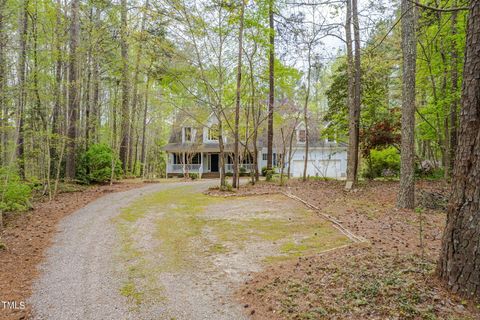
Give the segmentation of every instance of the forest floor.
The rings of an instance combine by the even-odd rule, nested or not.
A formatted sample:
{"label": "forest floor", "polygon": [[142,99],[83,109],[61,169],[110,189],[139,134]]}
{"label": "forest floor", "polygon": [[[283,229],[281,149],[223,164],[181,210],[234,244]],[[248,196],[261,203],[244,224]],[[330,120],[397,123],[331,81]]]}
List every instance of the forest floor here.
{"label": "forest floor", "polygon": [[135,180],[126,180],[112,185],[100,185],[89,187],[84,187],[76,185],[64,185],[62,190],[54,200],[50,201],[44,197],[36,197],[31,211],[6,215],[4,222],[5,226],[2,231],[1,240],[6,249],[0,250],[0,301],[17,301],[17,308],[5,309],[0,304],[0,319],[19,319],[28,318],[31,308],[27,303],[24,309],[19,302],[26,302],[31,294],[33,281],[37,278],[39,273],[37,267],[44,257],[46,249],[52,244],[52,239],[57,232],[57,225],[61,219],[79,209],[98,198],[110,193],[118,192],[140,187],[145,185],[140,181]]}
{"label": "forest floor", "polygon": [[356,244],[326,253],[299,257],[294,261],[288,261],[270,266],[256,274],[237,291],[237,296],[253,319],[480,319],[480,305],[448,293],[434,276],[446,218],[445,207],[448,196],[448,185],[440,181],[418,181],[417,186],[417,210],[399,210],[395,208],[398,182],[364,182],[356,189],[349,192],[344,191],[344,182],[334,181],[309,181],[305,183],[293,180],[283,187],[270,183],[260,183],[254,186],[243,187],[236,195],[288,193],[301,198],[318,207],[320,212],[332,216],[356,234],[368,240],[366,244]]}
{"label": "forest floor", "polygon": [[[398,182],[369,182],[348,193],[343,190],[344,182],[300,181],[292,180],[285,186],[262,182],[254,186],[242,186],[238,192],[224,193],[211,188],[219,181],[207,180],[191,182],[173,180],[168,183],[149,184],[129,183],[90,188],[79,192],[61,194],[54,202],[36,202],[34,211],[8,218],[2,237],[8,248],[0,253],[0,301],[26,301],[26,310],[0,309],[0,319],[215,319],[480,319],[480,311],[475,304],[450,294],[438,283],[434,274],[445,218],[444,206],[448,191],[445,183],[422,181],[417,184],[419,204],[416,211],[394,209]],[[357,243],[343,233],[321,214],[328,215],[340,222],[346,230],[368,241]],[[318,213],[286,195],[294,195],[318,207]],[[420,239],[420,219],[422,219],[422,243]]]}

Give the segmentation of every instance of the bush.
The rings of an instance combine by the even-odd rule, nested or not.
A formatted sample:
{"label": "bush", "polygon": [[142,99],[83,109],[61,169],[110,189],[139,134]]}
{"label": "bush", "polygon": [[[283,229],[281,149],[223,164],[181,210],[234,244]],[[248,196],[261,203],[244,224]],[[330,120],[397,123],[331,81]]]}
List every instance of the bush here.
{"label": "bush", "polygon": [[195,180],[199,178],[199,174],[197,173],[189,173],[189,177],[191,180]]}
{"label": "bush", "polygon": [[373,179],[379,177],[395,177],[399,175],[400,169],[400,155],[397,149],[393,147],[389,147],[389,148],[378,150],[375,149],[371,150],[369,159],[367,159],[367,166],[363,173],[364,178]]}
{"label": "bush", "polygon": [[[107,144],[95,144],[90,146],[88,150],[84,154],[80,156],[80,165],[77,172],[80,180],[86,183],[99,182],[106,182],[111,179],[112,171],[112,157],[114,157],[112,149]],[[121,163],[119,159],[115,157],[114,173],[114,179],[122,174]]]}
{"label": "bush", "polygon": [[261,174],[262,176],[266,176],[266,174],[268,169],[265,165],[265,167],[262,167],[261,170]]}
{"label": "bush", "polygon": [[24,211],[31,208],[30,198],[31,198],[32,191],[31,187],[27,184],[21,181],[19,175],[9,168],[4,168],[6,167],[0,169],[0,177],[1,181],[0,190],[0,211]]}
{"label": "bush", "polygon": [[266,180],[267,181],[272,181],[275,171],[273,170],[266,170],[265,174]]}

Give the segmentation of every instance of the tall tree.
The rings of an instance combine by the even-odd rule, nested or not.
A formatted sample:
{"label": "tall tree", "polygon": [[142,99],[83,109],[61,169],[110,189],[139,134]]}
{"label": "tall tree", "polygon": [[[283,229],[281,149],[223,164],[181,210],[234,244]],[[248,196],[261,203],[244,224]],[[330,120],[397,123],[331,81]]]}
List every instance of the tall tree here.
{"label": "tall tree", "polygon": [[402,28],[403,77],[402,97],[401,144],[401,158],[400,187],[397,202],[398,208],[404,208],[413,209],[415,197],[414,172],[415,143],[414,139],[415,121],[415,92],[416,70],[416,7],[408,0],[402,0],[401,4],[402,20],[401,24]]}
{"label": "tall tree", "polygon": [[62,128],[61,124],[63,119],[62,118],[62,95],[61,88],[62,84],[63,54],[62,48],[63,32],[61,29],[62,25],[62,7],[61,0],[56,0],[56,22],[55,31],[54,48],[55,68],[54,105],[53,103],[52,122],[52,129],[53,141],[50,152],[51,160],[51,165],[50,172],[54,175],[60,165],[59,152],[58,152],[60,141],[60,137],[62,133]]}
{"label": "tall tree", "polygon": [[145,30],[147,17],[147,13],[149,9],[149,0],[146,0],[144,5],[140,30],[140,37],[136,54],[136,58],[135,63],[133,80],[132,97],[132,105],[131,118],[129,130],[130,139],[129,148],[129,157],[128,155],[129,163],[128,167],[130,171],[133,172],[135,171],[135,167],[137,156],[138,134],[136,135],[135,142],[135,153],[134,150],[134,141],[133,136],[136,128],[135,125],[137,118],[138,109],[137,106],[139,98],[138,90],[138,86],[140,71],[140,67],[141,59],[143,54],[143,50],[145,39]]}
{"label": "tall tree", "polygon": [[271,170],[273,166],[273,127],[274,105],[275,91],[274,82],[275,84],[274,71],[275,57],[274,53],[275,45],[274,15],[274,0],[269,0],[268,15],[269,13],[269,87],[268,108],[267,149],[267,169]]}
{"label": "tall tree", "polygon": [[72,0],[71,5],[70,45],[69,60],[68,91],[68,150],[66,160],[66,178],[71,180],[75,179],[76,171],[77,121],[79,106],[79,88],[80,88],[78,72],[78,49],[80,33],[79,12],[79,0]]}
{"label": "tall tree", "polygon": [[25,161],[24,157],[25,149],[25,139],[24,134],[25,128],[25,116],[26,94],[26,80],[27,66],[26,62],[27,52],[26,48],[28,33],[28,11],[29,1],[27,0],[23,0],[21,8],[21,13],[19,27],[19,40],[18,71],[18,85],[17,108],[17,119],[18,123],[17,134],[17,145],[16,152],[18,163],[20,177],[25,179]]}
{"label": "tall tree", "polygon": [[6,0],[0,0],[0,118],[1,116],[0,123],[0,163],[5,166],[6,162],[6,158],[7,140],[6,130],[8,114],[6,96],[7,83],[6,52],[5,48],[7,40],[6,37],[5,23],[6,11]]}
{"label": "tall tree", "polygon": [[[348,9],[350,0],[347,0],[347,33],[349,33],[349,22],[353,19],[354,41],[354,54],[353,73],[352,70],[352,53],[347,58],[347,65],[349,76],[349,94],[348,102],[350,103],[349,108],[349,143],[347,163],[347,181],[346,188],[350,190],[357,181],[358,169],[359,139],[360,116],[361,100],[361,66],[360,37],[358,13],[358,4],[357,0],[351,0],[351,18],[348,17]],[[350,38],[350,44],[348,44],[348,34],[347,36],[347,56],[348,54],[348,46],[350,46],[350,52],[352,51]]]}
{"label": "tall tree", "polygon": [[243,43],[244,21],[244,17],[245,1],[241,0],[240,9],[240,14],[238,42],[237,74],[236,100],[235,105],[235,113],[234,136],[234,149],[233,172],[233,178],[232,185],[235,189],[239,187],[239,160],[240,156],[239,151],[239,129],[240,111],[241,97],[242,65]]}
{"label": "tall tree", "polygon": [[[457,145],[457,129],[458,115],[457,117],[458,101],[457,95],[458,87],[458,62],[459,58],[458,56],[457,39],[456,39],[458,31],[457,29],[458,15],[458,11],[453,11],[451,19],[451,33],[452,37],[451,48],[451,82],[452,100],[450,106],[450,127],[449,137],[450,141],[449,146],[449,158],[450,162],[446,164],[450,169],[445,171],[453,171],[455,157],[455,153]],[[456,0],[453,2],[453,6],[456,8],[457,2]]]}
{"label": "tall tree", "polygon": [[479,258],[480,220],[480,86],[480,53],[479,49],[480,39],[480,1],[471,0],[467,31],[467,41],[465,53],[464,76],[462,91],[459,136],[452,182],[452,190],[448,208],[447,224],[443,238],[442,250],[438,266],[439,275],[453,291],[471,297],[480,298],[480,262]]}
{"label": "tall tree", "polygon": [[129,109],[129,67],[128,54],[127,31],[127,0],[121,0],[121,9],[120,7],[121,15],[120,40],[122,67],[122,71],[121,82],[122,90],[121,113],[121,129],[120,158],[123,170],[127,174],[128,166],[128,149],[130,137],[129,136],[130,120]]}

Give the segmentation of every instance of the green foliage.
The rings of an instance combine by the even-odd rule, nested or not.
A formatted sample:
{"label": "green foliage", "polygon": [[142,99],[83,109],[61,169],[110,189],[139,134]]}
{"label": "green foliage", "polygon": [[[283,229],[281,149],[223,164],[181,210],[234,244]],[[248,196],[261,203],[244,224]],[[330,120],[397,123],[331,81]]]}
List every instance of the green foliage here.
{"label": "green foliage", "polygon": [[390,147],[382,150],[372,149],[367,160],[367,166],[364,170],[363,175],[365,178],[372,179],[379,177],[391,177],[398,176],[400,169],[400,155],[397,149],[393,147]]}
{"label": "green foliage", "polygon": [[189,177],[191,180],[195,180],[199,178],[199,174],[197,173],[189,173]]}
{"label": "green foliage", "polygon": [[265,174],[266,180],[267,181],[272,181],[275,171],[276,170],[266,170]]}
{"label": "green foliage", "polygon": [[24,211],[31,208],[30,200],[32,192],[30,185],[21,181],[19,176],[12,168],[6,167],[2,167],[0,170],[0,179],[1,183],[0,188],[0,211]]}
{"label": "green foliage", "polygon": [[122,174],[121,163],[117,156],[114,156],[112,149],[107,144],[95,144],[90,146],[88,150],[80,156],[80,164],[77,170],[77,176],[79,180],[85,183],[97,183],[106,182],[111,179],[112,171],[112,157],[114,157],[114,178],[118,177]]}

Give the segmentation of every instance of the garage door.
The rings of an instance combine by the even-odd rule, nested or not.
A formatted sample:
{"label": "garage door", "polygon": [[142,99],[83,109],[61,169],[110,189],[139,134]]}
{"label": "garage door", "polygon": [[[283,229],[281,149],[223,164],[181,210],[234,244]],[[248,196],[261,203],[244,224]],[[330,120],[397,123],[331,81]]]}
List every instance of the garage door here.
{"label": "garage door", "polygon": [[[314,176],[334,178],[338,178],[341,176],[340,165],[340,160],[309,160],[307,166],[307,176]],[[304,166],[304,160],[294,160],[293,163],[294,172],[294,176],[297,177],[303,176]]]}

